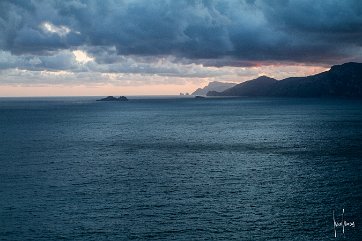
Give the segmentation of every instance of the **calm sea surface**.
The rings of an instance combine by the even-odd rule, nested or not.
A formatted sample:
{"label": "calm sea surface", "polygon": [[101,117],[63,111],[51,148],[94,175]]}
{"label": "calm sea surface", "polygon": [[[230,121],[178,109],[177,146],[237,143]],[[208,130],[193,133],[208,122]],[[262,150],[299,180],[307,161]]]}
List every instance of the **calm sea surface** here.
{"label": "calm sea surface", "polygon": [[[132,98],[127,102],[97,102],[91,97],[77,98],[0,98],[0,240],[236,240],[362,240],[362,101],[354,100],[283,99],[232,98],[224,99],[160,98]],[[342,209],[346,210],[343,218],[349,223],[355,222],[355,227],[345,227],[344,236],[341,227],[336,228],[337,238],[334,237],[333,210],[337,222],[342,221]]]}

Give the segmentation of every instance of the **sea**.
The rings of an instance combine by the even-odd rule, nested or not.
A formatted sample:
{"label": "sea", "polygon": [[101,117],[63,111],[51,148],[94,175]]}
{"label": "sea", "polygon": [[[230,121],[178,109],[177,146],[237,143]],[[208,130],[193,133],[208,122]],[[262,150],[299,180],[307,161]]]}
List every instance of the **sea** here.
{"label": "sea", "polygon": [[7,98],[0,98],[0,240],[34,240],[38,241],[67,240],[236,240],[362,240],[362,100],[344,99],[272,98],[200,98],[168,96],[139,97],[131,96],[127,102],[96,102],[97,97]]}

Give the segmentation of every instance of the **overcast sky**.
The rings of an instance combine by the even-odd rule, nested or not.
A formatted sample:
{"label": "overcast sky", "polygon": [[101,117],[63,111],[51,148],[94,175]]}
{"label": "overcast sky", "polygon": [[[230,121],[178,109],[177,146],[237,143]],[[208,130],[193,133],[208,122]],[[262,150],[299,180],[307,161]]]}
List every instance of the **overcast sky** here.
{"label": "overcast sky", "polygon": [[0,96],[43,95],[98,95],[113,94],[117,95],[148,94],[176,94],[180,92],[189,92],[212,81],[239,82],[255,78],[260,75],[267,75],[279,79],[290,76],[304,76],[324,71],[331,65],[353,61],[362,62],[362,1],[358,0],[219,0],[167,0],[101,0],[97,1],[65,0],[54,1],[50,0],[0,0]]}

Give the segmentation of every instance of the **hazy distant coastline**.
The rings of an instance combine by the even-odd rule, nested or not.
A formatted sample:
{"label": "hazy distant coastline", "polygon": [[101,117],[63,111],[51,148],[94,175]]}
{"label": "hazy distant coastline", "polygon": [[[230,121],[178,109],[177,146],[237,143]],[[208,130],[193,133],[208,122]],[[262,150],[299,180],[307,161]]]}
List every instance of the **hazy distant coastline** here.
{"label": "hazy distant coastline", "polygon": [[199,88],[192,93],[192,95],[196,96],[197,95],[207,95],[208,92],[213,91],[221,92],[233,87],[237,84],[235,83],[225,83],[216,81],[212,81],[214,82],[211,82],[206,86],[202,88]]}

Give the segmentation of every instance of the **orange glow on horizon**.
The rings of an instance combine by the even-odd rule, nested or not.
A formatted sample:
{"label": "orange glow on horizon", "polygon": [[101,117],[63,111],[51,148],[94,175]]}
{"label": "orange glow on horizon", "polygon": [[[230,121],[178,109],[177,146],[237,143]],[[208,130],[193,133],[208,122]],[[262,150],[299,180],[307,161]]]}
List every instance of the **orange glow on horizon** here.
{"label": "orange glow on horizon", "polygon": [[[298,77],[312,75],[328,70],[329,68],[318,66],[304,66],[300,65],[284,66],[280,66],[268,65],[268,66],[244,68],[229,67],[225,67],[225,75],[216,76],[204,78],[197,78],[177,77],[173,80],[171,77],[168,81],[163,81],[164,77],[158,76],[152,76],[152,82],[142,81],[135,81],[136,85],[132,85],[132,80],[122,83],[128,85],[120,85],[107,83],[91,84],[53,84],[32,85],[20,84],[1,84],[1,77],[0,80],[0,97],[6,97],[57,96],[106,96],[111,95],[118,96],[123,95],[127,96],[148,95],[179,95],[179,93],[188,93],[190,94],[199,88],[205,87],[209,82],[214,81],[239,83],[256,78],[261,75],[264,75],[278,79],[278,80],[289,77]],[[51,73],[46,72],[44,77],[50,82],[54,79],[54,82],[57,81],[58,75],[63,73],[59,72]],[[88,61],[84,55],[79,55],[84,59]],[[157,81],[162,82],[164,83],[157,83]]]}
{"label": "orange glow on horizon", "polygon": [[80,85],[74,86],[57,85],[51,86],[52,85],[42,86],[22,86],[10,85],[0,86],[0,97],[29,97],[52,96],[106,96],[110,95],[117,96],[123,95],[127,96],[148,95],[179,95],[179,93],[191,93],[201,86],[198,84],[190,84],[184,85],[159,85],[137,86],[118,86],[107,84],[109,85],[95,86]]}

